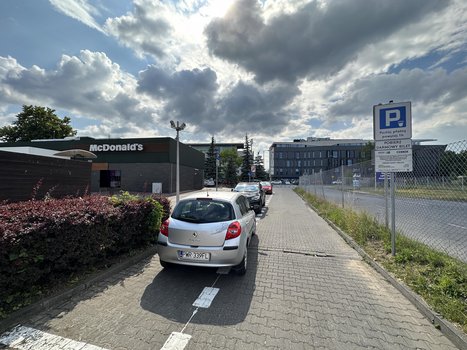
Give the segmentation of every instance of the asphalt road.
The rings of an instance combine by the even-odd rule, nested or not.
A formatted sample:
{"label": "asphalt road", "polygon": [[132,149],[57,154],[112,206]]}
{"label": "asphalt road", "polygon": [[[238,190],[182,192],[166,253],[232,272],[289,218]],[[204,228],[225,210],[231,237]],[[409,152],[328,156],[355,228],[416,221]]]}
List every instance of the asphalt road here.
{"label": "asphalt road", "polygon": [[[423,199],[396,197],[396,229],[405,235],[428,245],[451,256],[458,258],[462,261],[467,262],[467,202],[458,202]],[[385,224],[385,201],[384,197],[360,191],[351,191],[344,191],[344,206],[369,213],[377,218],[381,223]],[[332,187],[324,187],[324,197],[338,205],[342,205],[342,192]],[[323,197],[323,187],[317,187],[316,192],[313,186],[307,186],[307,190],[312,193]],[[391,221],[389,213],[389,226]]]}
{"label": "asphalt road", "polygon": [[275,188],[275,193],[268,197],[267,206],[257,218],[257,232],[249,248],[249,266],[245,276],[239,276],[224,270],[183,267],[162,269],[156,254],[118,273],[108,277],[84,291],[54,305],[45,311],[24,317],[21,326],[0,335],[0,341],[15,349],[56,350],[235,349],[429,349],[455,350],[455,346],[396,289],[374,270],[321,218],[314,212],[289,187]]}

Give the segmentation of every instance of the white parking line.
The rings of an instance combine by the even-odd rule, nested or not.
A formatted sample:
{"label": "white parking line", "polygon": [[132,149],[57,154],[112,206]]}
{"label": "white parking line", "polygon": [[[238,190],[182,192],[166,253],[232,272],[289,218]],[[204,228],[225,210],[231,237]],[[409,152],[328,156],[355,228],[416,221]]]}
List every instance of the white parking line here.
{"label": "white parking line", "polygon": [[464,227],[459,225],[448,223],[447,225],[463,229],[467,230],[467,227]]}
{"label": "white parking line", "polygon": [[186,346],[191,338],[191,335],[186,334],[178,332],[172,332],[171,334],[161,349],[162,350],[183,350]]}
{"label": "white parking line", "polygon": [[192,305],[196,307],[207,308],[209,308],[214,298],[217,294],[220,288],[216,288],[206,287],[204,289],[198,298]]}
{"label": "white parking line", "polygon": [[196,307],[192,314],[190,318],[184,326],[181,332],[172,332],[171,334],[160,350],[182,350],[185,348],[192,336],[188,334],[184,333],[185,330],[190,323],[193,318],[197,313],[200,308],[209,308],[220,289],[218,288],[214,288],[214,286],[220,278],[219,274],[211,287],[205,287],[199,296],[192,305]]}
{"label": "white parking line", "polygon": [[74,350],[105,350],[107,349],[90,344],[73,340],[59,336],[53,335],[33,328],[21,326],[17,326],[12,331],[4,333],[0,337],[0,343],[14,349],[23,350],[49,350],[53,349]]}

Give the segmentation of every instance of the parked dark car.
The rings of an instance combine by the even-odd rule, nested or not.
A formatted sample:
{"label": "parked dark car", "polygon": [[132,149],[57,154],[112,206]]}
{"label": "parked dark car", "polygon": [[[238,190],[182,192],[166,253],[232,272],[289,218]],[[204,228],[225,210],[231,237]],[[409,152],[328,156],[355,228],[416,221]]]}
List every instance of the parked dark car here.
{"label": "parked dark car", "polygon": [[265,193],[260,183],[258,182],[242,182],[237,184],[233,191],[238,192],[242,192],[248,199],[250,203],[250,207],[258,214],[260,213],[265,204]]}

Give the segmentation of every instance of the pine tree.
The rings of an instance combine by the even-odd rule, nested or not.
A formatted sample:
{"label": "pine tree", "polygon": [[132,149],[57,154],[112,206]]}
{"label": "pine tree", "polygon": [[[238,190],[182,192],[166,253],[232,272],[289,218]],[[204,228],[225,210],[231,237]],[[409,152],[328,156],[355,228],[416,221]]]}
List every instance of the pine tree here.
{"label": "pine tree", "polygon": [[251,167],[253,164],[253,155],[251,151],[251,145],[253,141],[248,139],[248,135],[246,133],[245,140],[244,151],[242,164],[241,171],[241,180],[244,181],[250,181],[252,178],[250,174],[251,174]]}
{"label": "pine tree", "polygon": [[254,163],[256,167],[256,171],[255,178],[259,180],[265,181],[269,179],[269,176],[267,172],[265,171],[263,163],[263,158],[258,154],[256,158],[255,159]]}
{"label": "pine tree", "polygon": [[205,178],[208,179],[210,178],[215,179],[216,177],[216,158],[217,154],[216,149],[214,137],[212,137],[211,143],[206,156],[205,163]]}

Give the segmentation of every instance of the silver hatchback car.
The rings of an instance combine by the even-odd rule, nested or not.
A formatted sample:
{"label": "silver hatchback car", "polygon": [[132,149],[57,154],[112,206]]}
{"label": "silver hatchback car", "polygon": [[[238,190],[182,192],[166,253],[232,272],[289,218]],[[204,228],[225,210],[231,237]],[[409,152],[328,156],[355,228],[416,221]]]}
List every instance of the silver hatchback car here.
{"label": "silver hatchback car", "polygon": [[210,267],[225,267],[232,266],[237,273],[241,275],[245,274],[247,267],[248,246],[251,238],[256,231],[256,224],[255,213],[250,208],[249,200],[242,194],[237,192],[210,191],[192,194],[180,200],[174,209],[169,219],[162,223],[158,237],[158,253],[161,265],[165,267],[175,264]]}

